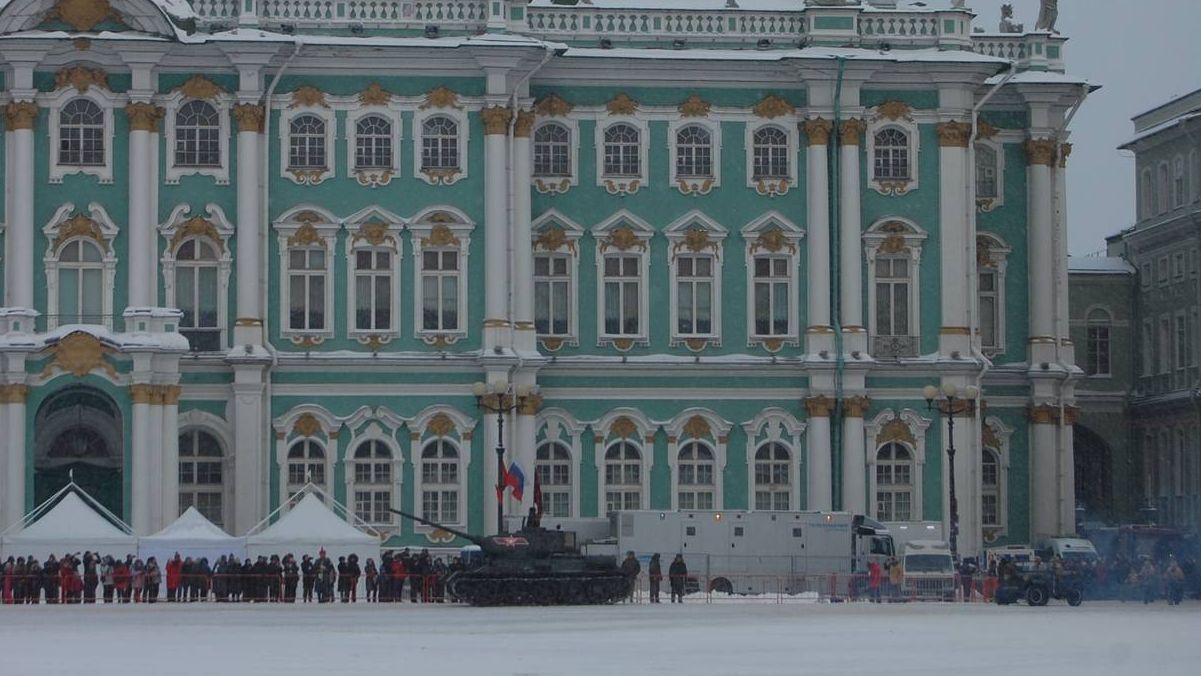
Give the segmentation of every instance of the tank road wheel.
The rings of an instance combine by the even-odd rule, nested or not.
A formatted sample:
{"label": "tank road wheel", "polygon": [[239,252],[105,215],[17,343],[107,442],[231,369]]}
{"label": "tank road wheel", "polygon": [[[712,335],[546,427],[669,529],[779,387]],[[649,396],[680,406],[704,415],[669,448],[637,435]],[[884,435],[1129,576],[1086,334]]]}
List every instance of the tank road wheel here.
{"label": "tank road wheel", "polygon": [[1038,584],[1035,584],[1028,587],[1026,593],[1026,599],[1029,605],[1033,607],[1046,606],[1049,600],[1049,593],[1046,587]]}
{"label": "tank road wheel", "polygon": [[1083,591],[1078,588],[1070,588],[1065,595],[1067,601],[1070,606],[1075,607],[1081,605],[1083,598]]}
{"label": "tank road wheel", "polygon": [[733,587],[731,582],[727,579],[723,577],[718,577],[711,581],[709,587],[709,592],[716,592],[726,594],[733,594]]}

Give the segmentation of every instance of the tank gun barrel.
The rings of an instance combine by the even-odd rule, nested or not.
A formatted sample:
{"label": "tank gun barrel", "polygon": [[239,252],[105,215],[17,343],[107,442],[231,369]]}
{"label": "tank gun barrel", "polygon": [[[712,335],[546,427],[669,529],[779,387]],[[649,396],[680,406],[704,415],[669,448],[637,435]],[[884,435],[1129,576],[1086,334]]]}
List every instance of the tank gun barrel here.
{"label": "tank gun barrel", "polygon": [[463,538],[477,545],[483,546],[484,542],[481,538],[445,525],[399,510],[389,508],[389,510],[404,517],[417,522],[434,528],[438,528]]}

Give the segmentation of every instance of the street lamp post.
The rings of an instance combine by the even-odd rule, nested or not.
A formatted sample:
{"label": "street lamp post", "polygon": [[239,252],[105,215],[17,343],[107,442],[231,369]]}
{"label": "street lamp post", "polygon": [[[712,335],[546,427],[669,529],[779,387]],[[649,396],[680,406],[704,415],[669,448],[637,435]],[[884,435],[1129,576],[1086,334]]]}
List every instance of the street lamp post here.
{"label": "street lamp post", "polygon": [[497,534],[506,532],[504,524],[503,496],[505,488],[503,478],[505,474],[504,463],[505,450],[503,433],[504,425],[504,415],[521,407],[533,392],[534,388],[527,384],[517,385],[514,389],[509,382],[502,378],[491,383],[477,382],[473,384],[472,391],[476,399],[477,407],[489,413],[495,413],[497,417],[497,444],[495,449],[497,458],[497,482],[496,486],[497,504]]}
{"label": "street lamp post", "polygon": [[979,393],[978,387],[970,386],[961,390],[953,383],[946,383],[940,389],[932,385],[925,386],[923,393],[929,410],[937,410],[946,417],[948,433],[947,448],[949,480],[949,509],[950,513],[949,544],[953,560],[958,561],[958,553],[957,544],[959,528],[959,520],[955,478],[955,452],[953,432],[955,414],[970,411]]}

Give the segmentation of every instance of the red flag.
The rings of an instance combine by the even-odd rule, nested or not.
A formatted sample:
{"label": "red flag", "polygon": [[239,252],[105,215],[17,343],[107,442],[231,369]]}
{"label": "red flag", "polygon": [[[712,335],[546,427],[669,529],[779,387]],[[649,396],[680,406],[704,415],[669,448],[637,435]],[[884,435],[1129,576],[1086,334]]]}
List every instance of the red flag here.
{"label": "red flag", "polygon": [[540,483],[539,472],[535,471],[535,474],[533,488],[533,505],[540,518],[543,514],[543,496]]}
{"label": "red flag", "polygon": [[503,461],[498,460],[498,475],[497,484],[495,489],[498,503],[502,502],[508,480],[507,472],[503,464]]}

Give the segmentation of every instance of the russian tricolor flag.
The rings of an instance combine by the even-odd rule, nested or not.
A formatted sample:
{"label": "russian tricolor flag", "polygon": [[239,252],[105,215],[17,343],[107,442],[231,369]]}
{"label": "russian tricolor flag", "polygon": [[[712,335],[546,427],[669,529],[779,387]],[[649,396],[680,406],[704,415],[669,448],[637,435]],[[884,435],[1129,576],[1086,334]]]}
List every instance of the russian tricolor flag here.
{"label": "russian tricolor flag", "polygon": [[516,463],[512,463],[505,475],[504,480],[504,484],[511,489],[515,499],[522,501],[525,477],[522,471]]}

